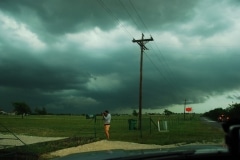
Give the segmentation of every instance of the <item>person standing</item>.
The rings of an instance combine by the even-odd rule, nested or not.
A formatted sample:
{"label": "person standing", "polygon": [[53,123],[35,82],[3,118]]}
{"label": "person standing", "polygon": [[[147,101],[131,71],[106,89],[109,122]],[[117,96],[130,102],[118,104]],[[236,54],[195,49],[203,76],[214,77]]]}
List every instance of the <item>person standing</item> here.
{"label": "person standing", "polygon": [[110,128],[111,119],[111,115],[107,109],[106,111],[102,113],[103,118],[104,122],[104,129],[107,140],[108,139],[110,138],[109,130]]}

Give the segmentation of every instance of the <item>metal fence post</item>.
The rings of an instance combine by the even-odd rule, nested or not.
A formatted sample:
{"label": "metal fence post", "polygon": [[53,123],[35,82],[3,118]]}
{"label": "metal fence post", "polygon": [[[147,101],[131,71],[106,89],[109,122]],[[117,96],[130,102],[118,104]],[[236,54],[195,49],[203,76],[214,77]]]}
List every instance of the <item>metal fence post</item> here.
{"label": "metal fence post", "polygon": [[150,135],[151,133],[151,116],[150,119],[149,123],[150,121]]}
{"label": "metal fence post", "polygon": [[94,136],[96,139],[96,133],[97,135],[96,130],[96,115],[94,115]]}

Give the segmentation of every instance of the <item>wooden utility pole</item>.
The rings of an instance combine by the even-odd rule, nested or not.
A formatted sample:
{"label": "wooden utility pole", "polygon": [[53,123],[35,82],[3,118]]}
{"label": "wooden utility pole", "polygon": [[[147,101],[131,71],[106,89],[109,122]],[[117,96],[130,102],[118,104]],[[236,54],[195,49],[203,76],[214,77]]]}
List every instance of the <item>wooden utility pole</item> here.
{"label": "wooden utility pole", "polygon": [[150,39],[144,39],[144,34],[142,34],[142,38],[138,40],[133,39],[132,41],[133,43],[137,42],[140,47],[141,51],[140,62],[140,76],[139,91],[139,115],[138,113],[139,122],[138,126],[141,133],[141,138],[142,136],[142,70],[143,66],[142,68],[143,64],[143,54],[144,50],[148,50],[145,45],[147,42],[152,41],[153,41],[153,40],[152,36]]}
{"label": "wooden utility pole", "polygon": [[184,105],[184,119],[185,121],[185,116],[186,104],[186,100],[185,98]]}

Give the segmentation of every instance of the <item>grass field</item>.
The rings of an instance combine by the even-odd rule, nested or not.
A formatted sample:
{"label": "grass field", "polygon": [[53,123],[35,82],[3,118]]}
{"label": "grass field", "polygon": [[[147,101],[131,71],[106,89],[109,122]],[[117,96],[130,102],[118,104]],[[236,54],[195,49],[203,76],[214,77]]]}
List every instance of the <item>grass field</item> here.
{"label": "grass field", "polygon": [[[190,120],[190,117],[186,116],[186,120],[183,120],[183,115],[179,114],[180,115],[172,115],[167,117],[163,115],[151,116],[151,122],[150,120],[150,116],[144,114],[142,121],[142,131],[136,130],[129,130],[128,119],[137,119],[137,117],[130,116],[126,115],[120,116],[112,116],[112,121],[110,131],[111,136],[111,140],[117,140],[134,142],[152,144],[159,144],[163,145],[168,144],[201,142],[199,143],[208,142],[216,142],[223,141],[224,134],[222,129],[217,128],[205,123],[201,120],[200,115],[194,115]],[[41,116],[33,115],[27,116],[22,119],[21,116],[12,116],[0,115],[0,123],[7,127],[11,131],[16,134],[21,134],[34,136],[57,137],[92,137],[100,139],[104,139],[103,124],[101,116],[97,116],[96,119],[88,119],[84,116],[70,115],[51,115]],[[160,125],[162,121],[167,121],[168,127],[168,131],[159,132],[157,127],[153,124],[157,124],[158,119],[160,121]]]}
{"label": "grass field", "polygon": [[[88,119],[84,116],[70,115],[51,115],[41,116],[33,115],[27,116],[22,119],[21,116],[14,116],[0,115],[0,133],[5,134],[5,129],[1,126],[6,126],[11,132],[17,135],[21,134],[33,136],[54,137],[70,137],[65,139],[56,141],[46,142],[11,148],[0,150],[0,159],[12,159],[17,157],[17,159],[29,159],[33,160],[38,159],[45,159],[40,155],[50,152],[65,148],[73,147],[92,142],[106,138],[103,131],[103,122],[101,116],[97,116],[96,119]],[[183,144],[199,142],[200,143],[213,142],[218,143],[222,143],[223,141],[224,134],[221,128],[214,127],[208,123],[202,121],[200,115],[194,115],[194,117],[187,115],[185,120],[183,120],[183,114],[173,115],[167,117],[162,115],[154,116],[143,115],[142,122],[142,131],[135,129],[131,125],[131,130],[129,130],[129,126],[128,119],[137,119],[137,117],[123,115],[125,116],[112,116],[111,128],[110,129],[111,141],[124,141],[149,144],[158,144],[162,145],[173,144],[178,145],[179,143]],[[167,120],[168,130],[159,132],[156,124],[160,119],[160,128],[163,128],[162,122]],[[138,128],[136,123],[136,128]]]}

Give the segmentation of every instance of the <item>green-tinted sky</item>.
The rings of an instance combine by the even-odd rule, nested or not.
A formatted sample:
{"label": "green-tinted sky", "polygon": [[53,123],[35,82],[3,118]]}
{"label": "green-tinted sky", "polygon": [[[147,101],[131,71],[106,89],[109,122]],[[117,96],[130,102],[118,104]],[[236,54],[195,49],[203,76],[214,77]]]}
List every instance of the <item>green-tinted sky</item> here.
{"label": "green-tinted sky", "polygon": [[158,109],[170,107],[172,112],[179,112],[177,106],[183,106],[184,99],[188,100],[189,105],[197,112],[203,112],[216,107],[225,107],[229,104],[239,102],[240,96],[240,78],[239,74],[240,66],[240,1],[234,0],[132,0],[20,0],[0,0],[0,108],[7,111],[13,110],[12,102],[26,102],[32,109],[45,107],[48,112],[55,113],[99,113],[106,109],[113,112],[138,109],[140,46],[132,42],[133,38],[140,39],[143,32],[146,38],[153,37],[154,41],[147,43],[143,59],[143,109],[154,112]]}

